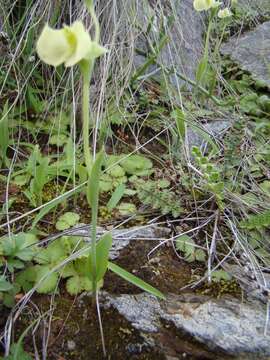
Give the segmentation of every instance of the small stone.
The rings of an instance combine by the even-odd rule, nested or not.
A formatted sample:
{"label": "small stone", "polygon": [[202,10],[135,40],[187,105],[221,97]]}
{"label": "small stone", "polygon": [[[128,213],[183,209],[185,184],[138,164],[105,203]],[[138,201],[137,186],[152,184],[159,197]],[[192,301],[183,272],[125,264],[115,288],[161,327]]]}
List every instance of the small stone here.
{"label": "small stone", "polygon": [[75,349],[76,347],[76,343],[72,340],[68,340],[67,343],[67,347],[69,351],[71,351]]}
{"label": "small stone", "polygon": [[142,353],[144,345],[145,344],[142,344],[138,343],[134,344],[131,343],[126,346],[126,350],[131,354],[133,354],[133,355]]}

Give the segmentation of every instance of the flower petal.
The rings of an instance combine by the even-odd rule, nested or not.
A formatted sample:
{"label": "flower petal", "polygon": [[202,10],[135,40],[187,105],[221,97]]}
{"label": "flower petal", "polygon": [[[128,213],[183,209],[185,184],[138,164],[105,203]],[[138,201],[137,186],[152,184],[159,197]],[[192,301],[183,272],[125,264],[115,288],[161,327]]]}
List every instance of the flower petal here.
{"label": "flower petal", "polygon": [[224,10],[219,10],[218,15],[219,18],[226,18],[232,16],[232,13],[229,8],[225,7],[227,8],[222,9]]}
{"label": "flower petal", "polygon": [[92,58],[97,58],[101,56],[102,55],[107,52],[107,49],[104,47],[100,45],[96,42],[93,41],[91,45],[91,49],[90,56]]}
{"label": "flower petal", "polygon": [[92,46],[92,42],[89,34],[86,30],[82,22],[80,21],[76,21],[69,27],[65,27],[66,34],[69,38],[71,45],[75,45],[74,50],[72,54],[65,62],[65,66],[68,67],[72,66],[78,63],[83,59],[87,59],[89,58],[89,54],[91,51]]}
{"label": "flower petal", "polygon": [[193,5],[195,10],[198,11],[206,11],[210,9],[218,6],[221,4],[219,1],[213,0],[194,0]]}
{"label": "flower petal", "polygon": [[211,6],[210,7],[207,0],[194,0],[193,5],[195,10],[197,11],[201,11],[208,10]]}
{"label": "flower petal", "polygon": [[57,66],[65,62],[71,55],[73,50],[69,43],[64,30],[65,29],[57,30],[50,28],[47,23],[44,28],[37,42],[37,47],[36,45],[38,55],[42,61],[50,65]]}

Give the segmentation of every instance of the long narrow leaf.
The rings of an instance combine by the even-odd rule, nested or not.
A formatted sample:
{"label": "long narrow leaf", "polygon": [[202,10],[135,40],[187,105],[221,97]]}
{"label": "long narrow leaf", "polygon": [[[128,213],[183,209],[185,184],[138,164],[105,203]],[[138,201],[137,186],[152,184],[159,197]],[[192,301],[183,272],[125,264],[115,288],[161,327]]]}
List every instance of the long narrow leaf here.
{"label": "long narrow leaf", "polygon": [[[101,238],[98,242],[96,248],[96,262],[97,268],[96,277],[96,281],[100,281],[104,276],[108,268],[108,264],[109,252],[111,248],[112,244],[112,237],[111,233],[108,233],[101,237]],[[89,255],[89,262],[90,268],[89,277],[92,282],[93,279],[91,271],[92,266],[91,262],[91,258]]]}
{"label": "long narrow leaf", "polygon": [[92,168],[88,183],[87,196],[88,201],[90,206],[92,207],[92,211],[97,211],[98,204],[99,190],[99,181],[101,173],[101,168],[104,158],[105,154],[103,150],[97,155],[97,156]]}
{"label": "long narrow leaf", "polygon": [[65,200],[72,196],[73,196],[77,193],[81,192],[83,190],[80,188],[75,190],[73,191],[75,192],[70,192],[64,195],[60,198],[52,201],[47,205],[44,206],[36,216],[32,224],[32,229],[35,228],[35,227],[40,220],[54,208],[64,201]]}
{"label": "long narrow leaf", "polygon": [[108,268],[122,278],[136,286],[145,291],[161,299],[165,299],[165,296],[158,290],[145,282],[129,272],[117,265],[111,262],[108,263]]}
{"label": "long narrow leaf", "polygon": [[177,128],[178,134],[181,140],[184,141],[185,137],[186,130],[185,129],[185,116],[184,112],[180,109],[175,109],[172,113],[172,115],[175,120]]}
{"label": "long narrow leaf", "polygon": [[111,211],[116,207],[119,201],[120,201],[124,194],[125,190],[125,184],[120,184],[115,190],[112,195],[107,205],[108,210]]}

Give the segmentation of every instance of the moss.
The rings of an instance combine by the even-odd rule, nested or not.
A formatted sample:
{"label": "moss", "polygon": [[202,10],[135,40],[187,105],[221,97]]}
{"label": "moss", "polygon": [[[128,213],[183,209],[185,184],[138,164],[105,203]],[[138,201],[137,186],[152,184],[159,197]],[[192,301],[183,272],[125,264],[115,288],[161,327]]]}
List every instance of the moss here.
{"label": "moss", "polygon": [[[116,310],[108,309],[101,309],[107,357],[103,357],[99,326],[95,308],[93,308],[90,297],[88,295],[81,299],[75,300],[67,296],[56,298],[51,326],[47,359],[58,359],[62,358],[72,360],[90,360],[88,359],[102,360],[106,359],[111,360],[115,359],[120,360],[132,359],[137,360],[163,360],[166,358],[157,350],[152,349],[146,344],[138,331],[131,327],[127,320],[120,316]],[[50,301],[49,297],[36,297],[36,301],[43,312],[48,311],[50,307]],[[32,346],[32,337],[28,336],[25,342],[25,347],[29,352],[33,351]],[[21,319],[20,328],[17,334],[21,333],[23,326],[27,326],[29,319],[25,316]],[[36,340],[40,350],[42,345],[42,330]],[[72,349],[68,349],[68,343],[71,339],[74,343]]]}
{"label": "moss", "polygon": [[241,296],[242,292],[240,287],[235,279],[233,279],[228,281],[224,280],[221,280],[218,282],[205,283],[201,288],[197,290],[197,293],[204,295],[210,295],[218,299],[224,295],[231,295],[235,297],[237,297]]}

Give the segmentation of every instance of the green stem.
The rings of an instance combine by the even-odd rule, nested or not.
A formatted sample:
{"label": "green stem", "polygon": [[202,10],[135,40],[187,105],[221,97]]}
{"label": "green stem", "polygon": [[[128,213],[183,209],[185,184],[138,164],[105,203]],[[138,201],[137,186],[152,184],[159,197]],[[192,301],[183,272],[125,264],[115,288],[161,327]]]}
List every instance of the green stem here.
{"label": "green stem", "polygon": [[[83,98],[82,107],[83,129],[83,144],[84,156],[89,179],[92,169],[92,160],[90,154],[89,132],[90,122],[90,83],[92,72],[93,65],[94,61],[82,61],[80,65],[83,78]],[[93,282],[93,299],[95,299],[96,289],[97,291],[96,274],[96,240],[97,218],[97,206],[91,203],[91,250],[90,254],[91,262],[91,270]]]}
{"label": "green stem", "polygon": [[209,54],[209,50],[210,36],[212,28],[212,23],[213,25],[212,17],[209,21],[206,37],[204,52],[204,59],[208,59]]}
{"label": "green stem", "polygon": [[[82,106],[83,128],[83,140],[84,156],[88,174],[88,178],[90,179],[90,175],[93,170],[92,162],[90,154],[89,132],[90,122],[90,82],[94,65],[94,59],[88,61],[86,60],[81,61],[80,66],[83,78],[83,99]],[[93,298],[95,302],[97,288],[97,282],[96,277],[97,271],[96,248],[97,223],[98,217],[98,193],[97,195],[97,199],[95,199],[95,204],[91,204],[91,251],[89,255],[91,259],[91,267],[93,291]],[[95,29],[95,36],[94,41],[99,42],[100,34],[100,28],[97,16],[94,9],[93,0],[86,0],[86,5],[89,12],[93,20]],[[94,122],[92,125],[94,126]]]}
{"label": "green stem", "polygon": [[89,132],[90,120],[90,83],[93,65],[92,61],[83,60],[80,65],[81,70],[83,79],[83,85],[82,94],[83,92],[82,101],[82,108],[83,130],[83,147],[85,162],[88,174],[89,176],[92,168],[92,160],[90,154]]}
{"label": "green stem", "polygon": [[97,289],[97,269],[96,250],[96,244],[97,226],[97,222],[98,218],[97,207],[92,207],[91,217],[92,215],[91,224],[91,261],[92,267],[91,269],[93,282],[92,283],[93,298],[95,302],[95,300]]}
{"label": "green stem", "polygon": [[94,24],[95,30],[95,34],[94,41],[98,43],[99,43],[100,37],[100,28],[99,23],[94,7],[93,1],[86,1],[86,5],[89,13],[90,14]]}

